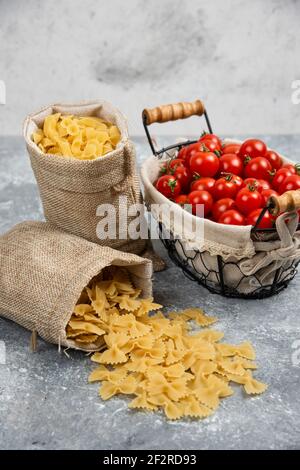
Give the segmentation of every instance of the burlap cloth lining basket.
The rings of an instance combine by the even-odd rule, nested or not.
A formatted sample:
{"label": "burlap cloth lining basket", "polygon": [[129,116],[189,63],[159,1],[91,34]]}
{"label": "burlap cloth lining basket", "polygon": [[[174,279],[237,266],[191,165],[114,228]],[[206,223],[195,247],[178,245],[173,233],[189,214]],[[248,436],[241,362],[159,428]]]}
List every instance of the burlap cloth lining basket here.
{"label": "burlap cloth lining basket", "polygon": [[[46,220],[64,230],[99,244],[124,251],[140,254],[145,249],[146,241],[141,239],[131,241],[126,234],[124,239],[120,238],[100,240],[97,236],[96,230],[100,217],[96,215],[97,207],[101,204],[111,204],[116,208],[117,222],[117,234],[119,229],[119,195],[127,196],[127,206],[142,203],[139,180],[136,170],[135,149],[128,137],[127,122],[122,113],[105,101],[94,101],[72,105],[54,104],[28,116],[25,121],[23,131],[32,166],[39,188]],[[121,133],[121,140],[115,150],[95,160],[81,160],[43,153],[39,147],[32,141],[32,134],[38,127],[42,127],[45,117],[56,112],[69,115],[96,116],[106,119],[116,125]],[[129,223],[136,215],[132,215],[128,219]],[[125,221],[124,228],[128,229]]]}
{"label": "burlap cloth lining basket", "polygon": [[[1,264],[0,279],[0,310],[2,315],[32,331],[36,331],[43,338],[49,342],[69,347],[76,347],[73,341],[67,340],[65,329],[73,311],[73,308],[85,286],[108,265],[123,266],[130,272],[131,280],[136,287],[142,289],[142,297],[151,297],[152,281],[152,265],[150,261],[133,254],[121,252],[107,247],[103,247],[71,234],[69,234],[46,222],[34,222],[30,221],[19,224],[5,234],[0,237],[0,260]],[[94,346],[84,347],[76,349],[95,350]]]}
{"label": "burlap cloth lining basket", "polygon": [[[200,219],[186,211],[176,204],[170,201],[157,191],[153,184],[158,178],[160,166],[163,160],[158,161],[157,157],[151,156],[142,165],[141,174],[144,187],[144,197],[146,205],[156,220],[162,223],[166,230],[182,240],[176,241],[175,248],[182,261],[188,264],[206,277],[206,281],[215,284],[219,284],[217,255],[220,255],[227,263],[222,270],[226,287],[235,288],[242,294],[252,294],[260,285],[267,286],[271,284],[274,278],[275,271],[280,267],[287,271],[282,275],[288,277],[288,271],[293,272],[294,268],[290,262],[300,260],[300,234],[297,230],[298,217],[296,213],[288,214],[283,214],[277,218],[276,223],[277,234],[273,238],[266,241],[253,241],[251,235],[251,226],[228,226],[216,223],[207,219]],[[174,218],[167,218],[165,210],[168,206],[173,208]],[[182,238],[182,217],[184,217],[185,234]],[[200,228],[198,232],[194,231],[196,218]],[[242,143],[238,141],[226,139],[227,142]],[[281,155],[284,162],[290,161]]]}

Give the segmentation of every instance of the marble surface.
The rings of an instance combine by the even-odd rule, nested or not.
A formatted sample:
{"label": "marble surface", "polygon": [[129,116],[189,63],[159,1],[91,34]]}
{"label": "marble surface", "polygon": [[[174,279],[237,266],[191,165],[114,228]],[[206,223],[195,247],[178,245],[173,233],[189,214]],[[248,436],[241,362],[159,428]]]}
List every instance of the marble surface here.
{"label": "marble surface", "polygon": [[[144,135],[140,115],[143,108],[183,100],[203,99],[218,132],[227,133],[234,129],[238,132],[251,134],[266,133],[298,133],[300,104],[292,104],[292,83],[299,78],[300,32],[300,0],[215,0],[211,1],[199,0],[112,0],[108,2],[95,0],[61,0],[53,4],[53,0],[8,0],[0,2],[0,79],[6,83],[7,94],[6,105],[0,107],[0,134],[18,134],[25,115],[51,103],[101,98],[112,102],[128,115],[132,135]],[[177,125],[156,127],[163,134],[196,131],[198,122],[195,118]]]}
{"label": "marble surface", "polygon": [[[116,398],[104,403],[97,395],[97,384],[87,385],[87,377],[93,365],[84,353],[68,351],[69,357],[54,346],[39,340],[38,351],[32,354],[29,349],[30,333],[19,326],[0,317],[0,449],[236,449],[300,449],[300,402],[299,383],[300,361],[300,321],[299,317],[300,285],[300,275],[296,276],[289,288],[277,296],[262,300],[248,300],[226,299],[210,293],[189,280],[168,259],[159,241],[156,248],[167,261],[167,270],[154,276],[154,291],[155,299],[170,309],[196,305],[203,307],[208,314],[217,316],[219,320],[215,328],[225,332],[225,341],[236,343],[249,339],[256,348],[259,367],[256,376],[270,386],[267,392],[261,396],[249,398],[236,386],[234,396],[224,400],[216,413],[204,421],[185,420],[178,422],[169,422],[159,413],[146,413],[129,410],[126,399]],[[20,138],[2,137],[0,141],[0,232],[2,233],[21,220],[43,218],[37,190],[23,143]],[[287,137],[283,136],[272,137],[264,136],[270,145],[296,160],[300,160],[300,136]],[[148,153],[145,139],[135,139],[140,162]]]}

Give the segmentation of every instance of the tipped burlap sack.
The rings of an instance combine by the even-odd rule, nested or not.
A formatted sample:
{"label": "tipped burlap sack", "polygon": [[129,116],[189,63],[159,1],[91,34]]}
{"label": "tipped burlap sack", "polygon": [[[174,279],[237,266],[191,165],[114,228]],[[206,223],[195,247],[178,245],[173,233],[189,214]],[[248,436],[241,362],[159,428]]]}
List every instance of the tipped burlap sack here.
{"label": "tipped burlap sack", "polygon": [[[44,108],[38,112],[28,116],[25,121],[23,131],[33,170],[38,184],[46,220],[64,230],[99,244],[124,251],[139,254],[144,250],[146,243],[143,239],[132,240],[127,232],[127,226],[139,213],[138,209],[134,210],[126,220],[123,214],[126,209],[135,204],[141,204],[142,200],[139,181],[136,170],[135,151],[134,147],[128,136],[127,122],[123,114],[111,105],[103,101],[97,101],[73,105],[67,105],[57,104]],[[121,139],[115,150],[95,160],[79,160],[56,155],[44,154],[41,150],[32,140],[32,133],[42,126],[46,116],[57,112],[68,115],[95,116],[103,118],[114,124],[120,129]],[[97,215],[97,207],[102,204],[111,204],[116,210],[116,231],[117,235],[115,239],[99,239],[97,232],[97,225],[101,219],[101,215]],[[118,234],[120,225],[124,231],[121,238]],[[119,196],[126,196],[127,201],[123,197],[119,207]],[[121,221],[118,220],[121,212]]]}
{"label": "tipped burlap sack", "polygon": [[[75,347],[74,342],[66,338],[66,326],[71,316],[75,305],[82,291],[95,276],[100,274],[104,268],[111,266],[123,266],[129,271],[131,280],[136,287],[142,290],[141,297],[151,297],[151,287],[152,265],[150,261],[133,254],[121,252],[107,247],[103,247],[71,234],[64,232],[47,222],[25,222],[17,225],[7,233],[0,237],[0,315],[10,319],[30,330],[35,331],[43,338],[49,342],[70,347]],[[98,348],[84,346],[80,349],[93,350]]]}

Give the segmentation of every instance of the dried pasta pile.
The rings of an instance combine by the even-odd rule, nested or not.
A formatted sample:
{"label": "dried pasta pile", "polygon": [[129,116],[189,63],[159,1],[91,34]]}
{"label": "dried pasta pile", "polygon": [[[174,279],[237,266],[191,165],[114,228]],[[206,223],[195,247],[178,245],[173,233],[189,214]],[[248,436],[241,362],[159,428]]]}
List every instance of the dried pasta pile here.
{"label": "dried pasta pile", "polygon": [[[219,342],[223,336],[222,332],[204,328],[216,322],[215,318],[206,316],[199,308],[190,308],[178,313],[174,312],[165,317],[160,311],[150,317],[148,312],[162,308],[150,299],[139,299],[140,290],[134,288],[125,271],[118,271],[111,280],[95,281],[86,291],[77,306],[68,326],[67,335],[79,341],[96,340],[101,338],[106,349],[93,355],[91,360],[100,364],[89,376],[89,382],[102,381],[99,393],[102,399],[106,400],[117,394],[133,395],[128,407],[149,410],[163,409],[169,419],[177,419],[186,416],[200,418],[204,418],[210,415],[218,408],[221,399],[234,394],[229,382],[241,384],[247,394],[258,394],[264,392],[268,386],[254,379],[250,369],[256,369],[254,349],[248,341],[236,346]],[[191,328],[190,320],[204,329],[195,333]]]}
{"label": "dried pasta pile", "polygon": [[67,157],[72,157],[82,160],[92,160],[102,156],[115,149],[121,137],[119,129],[111,123],[95,116],[89,116],[83,117],[68,115],[61,115],[61,113],[56,113],[46,117],[42,128],[33,133],[32,139],[44,153],[51,154],[55,154]]}

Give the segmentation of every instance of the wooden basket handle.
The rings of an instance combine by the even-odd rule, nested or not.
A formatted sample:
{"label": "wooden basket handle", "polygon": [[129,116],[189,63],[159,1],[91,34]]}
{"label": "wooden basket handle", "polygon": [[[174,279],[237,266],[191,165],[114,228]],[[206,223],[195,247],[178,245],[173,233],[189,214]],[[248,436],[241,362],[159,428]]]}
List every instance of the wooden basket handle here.
{"label": "wooden basket handle", "polygon": [[268,203],[269,211],[272,215],[276,216],[281,213],[295,211],[300,209],[300,190],[291,190],[293,191],[288,191],[279,196],[272,195],[269,199]]}
{"label": "wooden basket handle", "polygon": [[142,113],[143,118],[146,125],[150,125],[154,123],[162,123],[170,121],[174,121],[180,119],[185,119],[191,116],[196,115],[201,116],[204,114],[205,110],[204,104],[200,100],[196,100],[193,102],[182,102],[174,104],[161,105],[152,109],[148,108],[144,109]]}

